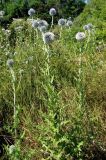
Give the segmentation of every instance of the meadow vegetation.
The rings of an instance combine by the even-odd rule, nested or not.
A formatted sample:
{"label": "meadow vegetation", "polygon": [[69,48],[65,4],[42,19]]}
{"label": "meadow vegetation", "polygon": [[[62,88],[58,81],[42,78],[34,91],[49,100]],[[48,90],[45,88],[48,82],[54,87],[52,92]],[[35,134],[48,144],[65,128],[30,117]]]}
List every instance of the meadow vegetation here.
{"label": "meadow vegetation", "polygon": [[[14,20],[9,26],[7,30],[1,27],[0,32],[0,113],[0,151],[4,153],[0,158],[2,160],[64,160],[104,160],[106,157],[106,124],[105,120],[106,102],[106,32],[106,10],[105,6],[106,2],[105,0],[92,0],[85,8],[83,12],[76,18],[70,26],[66,25],[67,21],[66,19],[64,25],[62,20],[56,25],[49,23],[48,28],[44,27],[40,29],[34,25],[32,28],[33,19],[36,19],[36,14],[32,17],[32,12],[28,12],[31,16],[29,20],[22,19]],[[40,22],[40,18],[36,20]],[[55,15],[52,16],[55,20]]]}

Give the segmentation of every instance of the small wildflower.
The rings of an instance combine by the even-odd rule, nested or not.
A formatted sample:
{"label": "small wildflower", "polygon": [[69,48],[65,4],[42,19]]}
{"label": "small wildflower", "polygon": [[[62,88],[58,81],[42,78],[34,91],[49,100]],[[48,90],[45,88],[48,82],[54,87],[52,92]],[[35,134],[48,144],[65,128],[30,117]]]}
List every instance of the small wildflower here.
{"label": "small wildflower", "polygon": [[33,16],[35,14],[35,10],[32,8],[30,8],[28,12],[29,17],[30,16]]}
{"label": "small wildflower", "polygon": [[12,68],[14,64],[14,63],[13,59],[8,59],[7,62],[7,66],[10,68]]}
{"label": "small wildflower", "polygon": [[76,39],[80,41],[81,40],[85,39],[86,37],[85,33],[83,32],[78,32],[76,35]]}
{"label": "small wildflower", "polygon": [[55,8],[51,8],[49,12],[50,15],[52,16],[56,15],[56,9]]}
{"label": "small wildflower", "polygon": [[61,18],[60,20],[59,18],[58,25],[61,26],[65,26],[66,24],[66,19]]}
{"label": "small wildflower", "polygon": [[3,17],[5,13],[4,11],[0,11],[0,17]]}
{"label": "small wildflower", "polygon": [[37,28],[39,24],[38,25],[38,20],[33,20],[32,22],[32,26],[33,28]]}
{"label": "small wildflower", "polygon": [[55,37],[55,35],[51,32],[47,32],[43,34],[43,40],[45,44],[48,44],[54,41]]}

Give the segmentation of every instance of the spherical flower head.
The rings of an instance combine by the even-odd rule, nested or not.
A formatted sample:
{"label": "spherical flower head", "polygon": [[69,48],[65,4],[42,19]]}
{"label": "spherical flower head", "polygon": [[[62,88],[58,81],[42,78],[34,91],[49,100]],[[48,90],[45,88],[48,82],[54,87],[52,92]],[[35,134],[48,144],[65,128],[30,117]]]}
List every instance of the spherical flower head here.
{"label": "spherical flower head", "polygon": [[52,16],[56,15],[56,9],[55,8],[51,8],[49,12],[50,15]]}
{"label": "spherical flower head", "polygon": [[66,19],[61,18],[60,20],[59,18],[58,25],[61,26],[65,26],[66,24]]}
{"label": "spherical flower head", "polygon": [[33,16],[35,14],[35,10],[32,8],[30,8],[28,12],[29,17],[30,16]]}
{"label": "spherical flower head", "polygon": [[0,11],[0,17],[3,17],[5,13],[4,11]]}
{"label": "spherical flower head", "polygon": [[90,29],[94,28],[93,27],[93,26],[90,22],[88,25],[89,30]]}
{"label": "spherical flower head", "polygon": [[14,63],[13,59],[8,59],[7,62],[7,66],[10,68],[12,68],[14,64]]}
{"label": "spherical flower head", "polygon": [[76,38],[79,42],[80,41],[86,38],[86,36],[84,32],[79,32],[76,34]]}
{"label": "spherical flower head", "polygon": [[38,25],[38,27],[44,26],[48,27],[48,25],[47,21],[43,20],[39,20]]}
{"label": "spherical flower head", "polygon": [[39,31],[43,33],[45,33],[47,31],[47,27],[45,26],[40,26],[42,27],[38,27]]}
{"label": "spherical flower head", "polygon": [[43,34],[43,40],[45,44],[48,44],[54,41],[55,37],[55,35],[51,32],[47,32]]}
{"label": "spherical flower head", "polygon": [[84,30],[88,30],[88,25],[84,25],[83,28]]}
{"label": "spherical flower head", "polygon": [[90,23],[84,26],[83,27],[84,30],[91,30],[93,27],[94,26]]}
{"label": "spherical flower head", "polygon": [[33,20],[32,22],[32,26],[33,28],[37,28],[39,24],[38,21],[39,20]]}
{"label": "spherical flower head", "polygon": [[69,27],[73,25],[73,22],[70,20],[68,20],[66,24],[66,26],[70,26]]}

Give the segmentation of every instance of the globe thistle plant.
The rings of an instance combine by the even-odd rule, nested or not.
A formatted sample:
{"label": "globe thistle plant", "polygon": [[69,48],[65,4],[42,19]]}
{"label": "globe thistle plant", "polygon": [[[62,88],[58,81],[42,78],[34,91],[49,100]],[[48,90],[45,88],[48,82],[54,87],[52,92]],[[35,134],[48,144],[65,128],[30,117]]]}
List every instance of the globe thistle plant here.
{"label": "globe thistle plant", "polygon": [[17,135],[17,113],[16,100],[16,90],[15,83],[16,79],[14,69],[13,71],[14,60],[12,59],[8,59],[7,62],[7,66],[9,67],[12,80],[12,84],[13,94],[13,103],[14,109],[13,107],[14,111],[14,123],[13,121],[14,128],[13,126],[14,130],[14,135],[16,139]]}
{"label": "globe thistle plant", "polygon": [[[79,103],[78,106],[80,112],[83,106],[84,108],[84,106],[85,98],[84,100],[85,96],[84,93],[83,78],[84,73],[83,70],[83,65],[82,61],[83,55],[83,47],[84,49],[83,44],[84,43],[79,43],[79,58],[78,65],[79,63],[78,74],[77,84],[78,98]],[[81,42],[86,38],[86,34],[83,32],[78,32],[75,37],[76,37],[76,41],[77,40],[80,42]]]}
{"label": "globe thistle plant", "polygon": [[37,39],[38,37],[38,27],[39,25],[38,20],[33,20],[32,22],[32,26],[36,31]]}
{"label": "globe thistle plant", "polygon": [[58,24],[61,28],[60,33],[60,37],[61,37],[63,26],[66,26],[66,22],[67,20],[62,18],[58,20]]}
{"label": "globe thistle plant", "polygon": [[92,28],[93,30],[93,25],[90,23],[86,25],[82,28],[86,31],[84,32],[88,34],[88,36],[86,46],[85,48],[87,49],[88,44],[90,40],[91,34]]}
{"label": "globe thistle plant", "polygon": [[51,8],[49,12],[49,13],[52,17],[51,27],[52,27],[54,22],[53,23],[54,19],[53,17],[54,17],[55,14],[56,16],[56,9],[55,8]]}
{"label": "globe thistle plant", "polygon": [[76,34],[76,38],[79,42],[80,41],[86,38],[86,36],[84,32],[79,32]]}
{"label": "globe thistle plant", "polygon": [[31,7],[28,11],[28,15],[31,16],[33,16],[35,14],[35,10],[32,8]]}

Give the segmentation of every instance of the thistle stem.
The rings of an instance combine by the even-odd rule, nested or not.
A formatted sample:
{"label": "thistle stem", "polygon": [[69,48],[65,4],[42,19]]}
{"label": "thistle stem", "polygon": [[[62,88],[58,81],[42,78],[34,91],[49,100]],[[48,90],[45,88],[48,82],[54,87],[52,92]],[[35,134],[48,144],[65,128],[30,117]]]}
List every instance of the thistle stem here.
{"label": "thistle stem", "polygon": [[15,139],[17,137],[17,133],[16,124],[16,118],[17,120],[16,113],[16,95],[15,82],[15,75],[13,69],[11,68],[10,70],[12,78],[12,82],[13,94],[13,100],[14,114],[14,133]]}
{"label": "thistle stem", "polygon": [[52,28],[54,23],[53,24],[54,20],[54,17],[52,16],[51,28]]}

